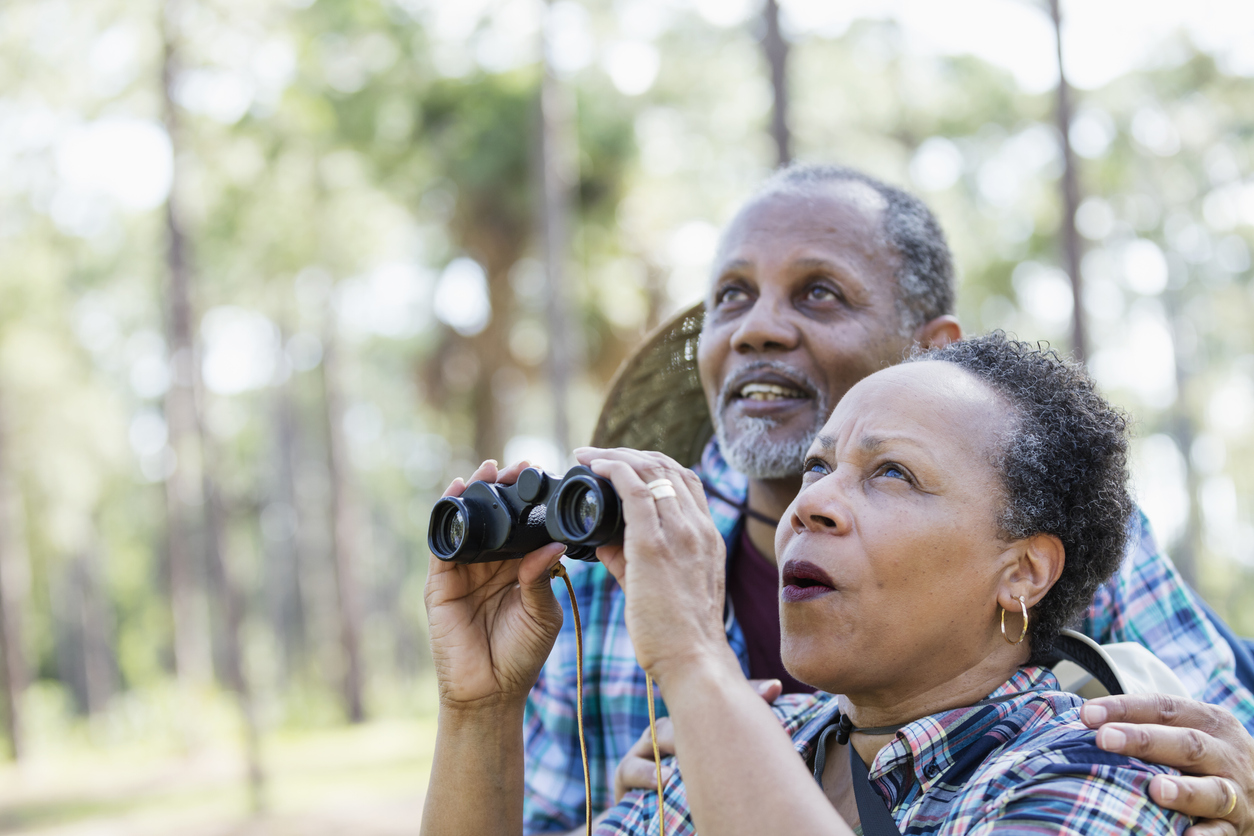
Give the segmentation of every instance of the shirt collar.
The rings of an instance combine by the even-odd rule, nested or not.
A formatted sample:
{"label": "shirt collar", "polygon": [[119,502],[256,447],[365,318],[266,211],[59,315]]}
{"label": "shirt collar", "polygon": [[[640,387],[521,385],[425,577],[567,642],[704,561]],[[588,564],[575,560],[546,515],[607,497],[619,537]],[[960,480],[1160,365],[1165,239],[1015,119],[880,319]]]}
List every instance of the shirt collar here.
{"label": "shirt collar", "polygon": [[[1042,691],[1058,691],[1058,683],[1051,671],[1042,667],[1029,666],[1019,669],[1001,686],[988,695],[987,699],[1005,698],[996,703],[954,709],[923,718],[906,725],[897,732],[896,739],[881,750],[869,768],[870,778],[886,790],[898,787],[905,788],[910,782],[886,780],[891,773],[900,768],[912,769],[914,779],[924,792],[962,758],[968,747],[992,733],[996,740],[988,741],[999,747],[1014,736],[1016,730],[1006,727],[1001,735],[994,732],[995,727],[1029,701],[1038,697]],[[980,747],[980,761],[988,754]]]}
{"label": "shirt collar", "polygon": [[743,502],[747,496],[748,478],[743,474],[733,469],[722,456],[716,437],[711,437],[702,454],[699,469],[703,480],[709,483],[730,499]]}

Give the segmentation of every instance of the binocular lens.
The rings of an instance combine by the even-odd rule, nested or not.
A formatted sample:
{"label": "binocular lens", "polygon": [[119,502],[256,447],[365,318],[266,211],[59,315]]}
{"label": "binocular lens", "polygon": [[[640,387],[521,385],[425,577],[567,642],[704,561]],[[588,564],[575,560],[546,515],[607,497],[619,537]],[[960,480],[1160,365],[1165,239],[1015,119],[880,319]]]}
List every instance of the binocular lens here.
{"label": "binocular lens", "polygon": [[579,533],[584,536],[590,533],[598,524],[601,518],[601,502],[599,496],[592,490],[585,487],[574,500],[574,521],[579,529]]}
{"label": "binocular lens", "polygon": [[469,532],[468,524],[472,510],[461,498],[444,498],[437,503],[432,515],[428,541],[432,552],[442,560],[448,560],[461,551],[466,542]]}
{"label": "binocular lens", "polygon": [[460,548],[465,536],[466,528],[466,521],[462,510],[457,510],[451,516],[447,523],[446,537],[451,550],[454,551]]}
{"label": "binocular lens", "polygon": [[621,536],[621,512],[617,508],[617,498],[610,483],[588,471],[567,476],[558,488],[553,503],[556,519],[553,520],[561,537],[569,543],[593,547],[605,544],[613,539],[616,532]]}

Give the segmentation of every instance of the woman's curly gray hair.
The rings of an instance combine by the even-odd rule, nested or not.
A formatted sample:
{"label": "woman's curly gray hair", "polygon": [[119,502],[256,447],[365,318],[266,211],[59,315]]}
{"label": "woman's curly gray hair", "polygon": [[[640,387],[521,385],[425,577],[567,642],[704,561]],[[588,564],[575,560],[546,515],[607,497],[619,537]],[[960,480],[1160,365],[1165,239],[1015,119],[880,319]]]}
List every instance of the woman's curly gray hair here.
{"label": "woman's curly gray hair", "polygon": [[1134,508],[1128,489],[1128,420],[1096,391],[1095,384],[1080,365],[1062,359],[1056,351],[1007,338],[1001,331],[912,355],[910,362],[929,360],[953,363],[982,380],[1013,408],[1016,420],[994,464],[1001,473],[1006,502],[999,523],[1002,536],[1011,541],[1044,532],[1058,537],[1065,549],[1065,566],[1057,582],[1032,609],[1029,630],[1033,664],[1047,660],[1058,633],[1090,602],[1098,586],[1114,574],[1125,552],[1128,520]]}

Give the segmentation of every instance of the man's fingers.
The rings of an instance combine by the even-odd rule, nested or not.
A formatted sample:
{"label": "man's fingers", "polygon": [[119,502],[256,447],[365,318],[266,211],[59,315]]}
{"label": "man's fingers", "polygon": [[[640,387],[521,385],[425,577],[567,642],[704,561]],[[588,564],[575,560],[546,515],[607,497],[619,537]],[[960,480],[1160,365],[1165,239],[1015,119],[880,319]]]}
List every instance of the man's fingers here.
{"label": "man's fingers", "polygon": [[1240,830],[1236,825],[1226,820],[1202,820],[1197,824],[1185,830],[1183,836],[1238,836]]}
{"label": "man's fingers", "polygon": [[1230,830],[1214,829],[1203,832],[1234,833],[1238,832],[1230,820],[1239,820],[1245,812],[1243,802],[1235,785],[1227,779],[1218,777],[1156,776],[1150,783],[1150,797],[1161,806],[1203,820],[1229,819],[1225,823]]}
{"label": "man's fingers", "polygon": [[1097,735],[1098,746],[1105,750],[1176,768],[1186,773],[1211,774],[1222,771],[1225,764],[1222,752],[1218,751],[1218,742],[1209,735],[1192,728],[1175,728],[1163,725],[1116,723],[1108,723],[1099,729]]}
{"label": "man's fingers", "polygon": [[1081,720],[1091,728],[1096,728],[1104,723],[1113,722],[1152,724],[1195,728],[1209,732],[1221,722],[1225,712],[1201,702],[1165,694],[1137,694],[1105,697],[1089,701],[1081,709]]}
{"label": "man's fingers", "polygon": [[750,679],[750,684],[754,689],[768,704],[772,704],[782,693],[782,682],[778,679]]}
{"label": "man's fingers", "polygon": [[[656,721],[656,731],[658,750],[663,757],[675,754],[673,727],[669,717],[663,717]],[[646,758],[651,762],[653,757],[653,743],[650,731],[646,728],[640,737],[629,751],[629,755],[634,755]]]}
{"label": "man's fingers", "polygon": [[[629,789],[656,789],[657,777],[650,731],[646,729],[629,750],[616,769],[614,778],[615,802],[619,802]],[[669,718],[659,718],[656,724],[658,750],[663,757],[674,754],[673,727]],[[662,766],[662,779],[665,784],[674,770],[671,766]]]}
{"label": "man's fingers", "polygon": [[[628,756],[620,764],[616,773],[615,784],[616,803],[620,801],[626,792],[633,789],[655,790],[657,786],[657,774],[655,764],[651,758],[647,759]],[[662,766],[662,780],[665,784],[675,771],[672,766]]]}

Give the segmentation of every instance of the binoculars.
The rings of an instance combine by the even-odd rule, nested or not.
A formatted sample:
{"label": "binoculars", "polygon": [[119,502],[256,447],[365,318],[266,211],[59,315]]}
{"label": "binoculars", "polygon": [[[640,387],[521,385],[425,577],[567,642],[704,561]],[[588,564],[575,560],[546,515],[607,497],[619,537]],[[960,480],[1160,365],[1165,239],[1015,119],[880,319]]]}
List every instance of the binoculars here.
{"label": "binoculars", "polygon": [[516,559],[553,541],[567,544],[566,556],[593,563],[596,547],[622,541],[624,523],[621,502],[611,483],[583,466],[576,466],[559,478],[535,468],[524,469],[513,486],[479,481],[470,484],[460,497],[445,497],[436,503],[429,523],[428,542],[431,553],[441,560],[464,564]]}

